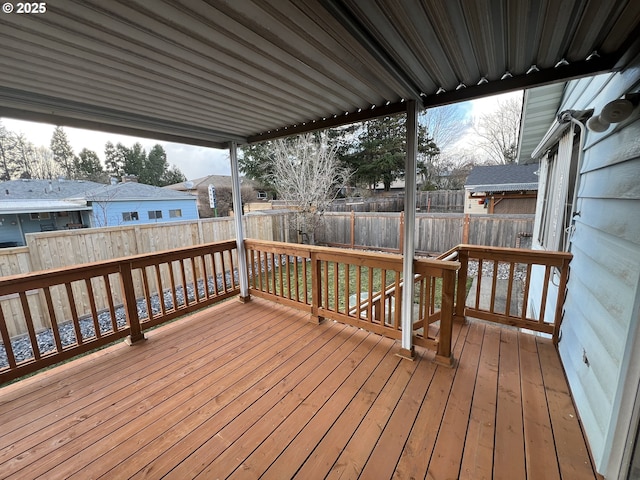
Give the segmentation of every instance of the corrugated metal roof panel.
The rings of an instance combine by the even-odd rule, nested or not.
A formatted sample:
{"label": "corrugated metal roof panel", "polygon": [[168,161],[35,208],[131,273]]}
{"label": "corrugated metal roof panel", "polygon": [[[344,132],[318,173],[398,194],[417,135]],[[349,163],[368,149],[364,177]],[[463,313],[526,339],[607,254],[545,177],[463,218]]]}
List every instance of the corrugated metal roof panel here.
{"label": "corrugated metal roof panel", "polygon": [[[362,111],[371,116],[370,108],[411,99],[431,106],[524,87],[611,68],[639,36],[640,2],[625,0],[568,0],[563,2],[515,1],[411,0],[303,0],[291,1],[243,0],[211,2],[192,0],[105,2],[101,0],[60,0],[47,4],[47,12],[39,15],[0,15],[0,115],[108,130],[212,146],[261,138],[256,134],[303,125],[305,130],[324,125],[323,119],[351,120],[344,113]],[[601,57],[586,63],[586,54],[598,49]],[[572,63],[568,66],[554,67],[563,57]],[[534,63],[541,71],[527,74]],[[508,70],[512,78],[501,79]]]}

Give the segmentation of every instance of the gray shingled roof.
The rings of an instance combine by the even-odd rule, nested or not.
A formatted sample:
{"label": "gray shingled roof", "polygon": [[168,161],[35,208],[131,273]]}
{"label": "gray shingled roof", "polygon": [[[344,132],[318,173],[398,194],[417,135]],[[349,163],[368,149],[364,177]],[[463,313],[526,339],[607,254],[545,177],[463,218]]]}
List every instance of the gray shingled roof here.
{"label": "gray shingled roof", "polygon": [[524,165],[515,165],[475,166],[468,175],[464,188],[476,191],[491,191],[538,190],[538,177],[535,172],[539,171],[539,165],[536,163]]}
{"label": "gray shingled roof", "polygon": [[192,200],[195,198],[190,194],[163,188],[132,182],[126,182],[113,185],[102,185],[95,189],[85,192],[85,198],[89,201],[121,201],[144,200],[183,200],[187,199]]}
{"label": "gray shingled roof", "polygon": [[7,200],[14,200],[35,199],[39,200],[48,199],[58,199],[77,198],[81,197],[84,192],[98,188],[103,186],[103,184],[88,181],[60,180],[23,179],[25,180],[15,180],[0,182],[0,201]]}
{"label": "gray shingled roof", "polygon": [[94,182],[73,180],[16,180],[0,182],[0,201],[33,200],[72,200],[105,201],[155,200],[194,199],[191,195],[158,187],[133,182],[119,183],[115,185],[107,185]]}

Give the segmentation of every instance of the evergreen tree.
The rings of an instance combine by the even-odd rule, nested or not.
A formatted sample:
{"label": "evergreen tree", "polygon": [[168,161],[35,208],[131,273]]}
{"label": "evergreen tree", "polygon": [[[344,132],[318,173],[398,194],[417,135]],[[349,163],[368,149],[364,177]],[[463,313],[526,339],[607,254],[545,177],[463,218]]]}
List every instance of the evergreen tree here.
{"label": "evergreen tree", "polygon": [[71,179],[75,177],[74,166],[74,154],[67,137],[66,133],[62,127],[58,126],[54,130],[50,144],[51,151],[52,151],[54,160],[59,164],[67,179]]}
{"label": "evergreen tree", "polygon": [[164,180],[162,175],[166,175],[168,168],[167,158],[165,150],[160,144],[156,144],[149,152],[146,159],[143,171],[139,177],[139,181],[146,184],[158,186],[162,186]]}
{"label": "evergreen tree", "polygon": [[164,172],[161,179],[159,186],[164,186],[184,182],[187,180],[183,173],[174,165],[170,165],[172,166]]}
{"label": "evergreen tree", "polygon": [[[385,192],[389,190],[393,181],[403,177],[406,155],[406,115],[396,115],[376,118],[365,122],[360,131],[354,152],[345,156],[345,161],[350,165],[354,172],[354,180],[358,183],[373,186],[378,183],[383,183]],[[419,165],[439,151],[432,138],[430,138],[425,125],[418,125],[418,144],[417,149]]]}
{"label": "evergreen tree", "polygon": [[94,151],[83,148],[75,160],[76,178],[86,180],[103,183],[107,180],[105,172],[98,156]]}
{"label": "evergreen tree", "polygon": [[113,177],[120,178],[125,174],[125,161],[127,149],[123,144],[119,143],[115,147],[112,142],[108,141],[105,146],[105,164],[107,173]]}
{"label": "evergreen tree", "polygon": [[130,149],[125,147],[124,160],[124,171],[126,175],[133,175],[139,178],[144,177],[145,164],[147,159],[146,152],[140,143],[136,142]]}

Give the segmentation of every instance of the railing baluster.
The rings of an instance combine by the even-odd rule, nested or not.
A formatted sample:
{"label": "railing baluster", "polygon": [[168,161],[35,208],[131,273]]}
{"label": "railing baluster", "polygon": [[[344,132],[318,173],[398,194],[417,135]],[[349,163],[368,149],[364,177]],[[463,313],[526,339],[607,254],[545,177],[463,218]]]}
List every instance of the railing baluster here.
{"label": "railing baluster", "polygon": [[[296,256],[294,256],[294,262],[293,266],[294,274],[294,280],[295,300],[296,302],[300,302],[300,282],[299,269],[298,265],[299,263],[300,257]],[[305,302],[306,304],[306,300],[305,298]]]}
{"label": "railing baluster", "polygon": [[116,317],[115,308],[113,300],[113,295],[110,282],[108,275],[102,275],[105,283],[105,288],[107,296],[108,303],[111,322],[112,327],[114,333],[118,331],[117,319]]}
{"label": "railing baluster", "polygon": [[235,264],[233,258],[232,251],[228,251],[229,255],[230,272],[230,276],[231,290],[235,290],[237,286],[235,276],[235,269],[236,271]]}
{"label": "railing baluster", "polygon": [[98,320],[98,315],[94,296],[94,292],[92,286],[92,278],[85,278],[85,284],[90,303],[90,307],[96,338],[101,338],[102,334],[100,330],[100,326]]}
{"label": "railing baluster", "polygon": [[63,348],[62,344],[58,325],[55,311],[49,286],[44,286],[43,290],[50,320],[52,332],[56,346],[57,352],[62,352]]}
{"label": "railing baluster", "polygon": [[192,273],[192,277],[195,303],[199,303],[200,301],[199,291],[198,284],[198,277],[196,267],[195,257],[191,256],[190,259]]}
{"label": "railing baluster", "polygon": [[468,266],[469,256],[468,252],[464,250],[460,250],[458,253],[458,259],[460,266],[457,277],[458,279],[457,284],[455,308],[455,317],[457,321],[463,322],[465,319],[465,313],[467,291],[466,287],[468,276]]}
{"label": "railing baluster", "polygon": [[178,309],[177,288],[175,280],[175,275],[173,267],[173,261],[168,261],[167,264],[168,268],[171,287],[171,293],[173,305],[173,311],[177,311]]}
{"label": "railing baluster", "polygon": [[80,327],[76,304],[71,284],[68,281],[65,285],[68,299],[71,311],[72,321],[76,337],[76,343],[81,346],[84,342],[84,341]]}
{"label": "railing baluster", "polygon": [[156,278],[158,293],[158,302],[160,306],[161,315],[164,316],[166,315],[166,308],[164,298],[164,291],[161,272],[159,264],[155,264],[155,270]]}
{"label": "railing baluster", "polygon": [[205,299],[208,300],[211,298],[208,286],[208,279],[209,277],[207,269],[206,260],[207,255],[201,255],[197,258],[199,258],[202,271],[203,289]]}
{"label": "railing baluster", "polygon": [[212,272],[214,291],[214,295],[217,296],[219,295],[218,276],[218,274],[216,264],[216,258],[217,252],[216,254],[215,252],[211,254],[212,268]]}
{"label": "railing baluster", "polygon": [[[540,303],[541,301],[539,312],[539,320],[538,318],[539,323],[544,323],[546,304],[552,267],[550,266],[546,266],[543,284],[543,289],[541,298]],[[526,309],[526,305],[522,307]]]}
{"label": "railing baluster", "polygon": [[334,262],[334,267],[333,271],[334,273],[333,277],[334,291],[334,311],[337,312],[339,311],[339,280],[340,276],[339,274],[340,270],[340,266],[338,262]]}
{"label": "railing baluster", "polygon": [[357,307],[356,315],[359,319],[361,316],[361,307],[362,301],[361,303],[362,293],[362,265],[356,265],[356,278],[357,294],[355,304]]}
{"label": "railing baluster", "polygon": [[272,252],[271,257],[271,286],[272,290],[269,292],[275,295],[279,294],[278,293],[277,291],[276,272],[276,254]]}
{"label": "railing baluster", "polygon": [[188,293],[187,282],[186,269],[184,263],[184,259],[180,259],[178,262],[180,267],[180,271],[182,283],[184,308],[185,307],[189,306],[189,298]]}
{"label": "railing baluster", "polygon": [[39,360],[41,356],[33,323],[33,319],[27,297],[26,292],[22,291],[19,294],[27,329],[35,360]]}
{"label": "railing baluster", "polygon": [[563,308],[566,294],[566,288],[569,276],[569,265],[570,259],[564,259],[560,268],[560,279],[558,289],[554,319],[554,328],[552,336],[553,342],[557,345],[559,338],[559,330],[561,325]]}
{"label": "railing baluster", "polygon": [[153,314],[152,316],[151,295],[148,279],[147,277],[146,268],[140,268],[141,272],[143,285],[143,293],[147,311],[147,319],[152,321]]}
{"label": "railing baluster", "polygon": [[348,315],[350,308],[350,271],[351,265],[346,263],[345,267],[344,282],[344,313]]}
{"label": "railing baluster", "polygon": [[304,301],[305,305],[310,303],[309,294],[308,281],[309,283],[308,275],[308,271],[307,262],[306,258],[303,258],[303,266],[302,270],[303,274],[304,297]]}
{"label": "railing baluster", "polygon": [[2,338],[3,344],[5,348],[5,352],[7,356],[7,360],[9,365],[9,369],[15,369],[17,366],[15,357],[5,318],[2,307],[0,304],[0,338]]}
{"label": "railing baluster", "polygon": [[318,323],[322,322],[323,318],[319,313],[319,310],[322,306],[322,271],[321,262],[313,252],[311,254],[311,269],[312,291],[312,315]]}
{"label": "railing baluster", "polygon": [[393,326],[394,330],[401,330],[402,300],[401,302],[402,290],[402,284],[399,271],[395,271],[395,288],[394,290],[395,300],[394,322]]}
{"label": "railing baluster", "polygon": [[529,289],[531,277],[532,265],[530,262],[527,266],[525,278],[524,289],[524,294],[522,304],[523,306],[521,314],[521,320],[526,320],[527,309],[526,306],[528,305]]}
{"label": "railing baluster", "polygon": [[490,305],[489,312],[495,312],[495,304],[497,289],[497,283],[499,264],[497,260],[494,260],[493,265],[493,273],[491,290]]}
{"label": "railing baluster", "polygon": [[368,266],[368,286],[367,301],[368,299],[367,308],[367,321],[371,321],[373,317],[373,268]]}
{"label": "railing baluster", "polygon": [[483,275],[483,260],[480,258],[478,261],[477,275],[476,280],[477,280],[476,289],[475,305],[475,309],[479,309],[481,293],[481,286]]}
{"label": "railing baluster", "polygon": [[329,269],[329,265],[328,261],[323,261],[322,264],[323,264],[322,277],[323,281],[324,293],[321,304],[324,308],[328,310],[330,309],[329,298],[329,286],[330,280]]}
{"label": "railing baluster", "polygon": [[505,308],[505,313],[506,317],[511,316],[511,306],[512,294],[514,275],[515,267],[515,263],[511,260],[509,268],[509,274],[507,290],[507,294]]}
{"label": "railing baluster", "polygon": [[285,296],[284,290],[283,271],[284,269],[282,263],[282,255],[278,253],[278,284],[279,290],[278,294],[283,297]]}

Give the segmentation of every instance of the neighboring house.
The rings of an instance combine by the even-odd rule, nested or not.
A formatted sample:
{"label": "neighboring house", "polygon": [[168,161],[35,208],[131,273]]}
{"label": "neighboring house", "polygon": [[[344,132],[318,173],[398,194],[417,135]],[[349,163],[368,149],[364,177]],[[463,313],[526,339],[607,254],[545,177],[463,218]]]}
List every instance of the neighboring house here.
{"label": "neighboring house", "polygon": [[[232,211],[232,202],[231,198],[232,186],[231,176],[215,175],[210,175],[200,178],[166,186],[166,189],[188,193],[196,197],[200,218],[207,218],[217,216],[229,216]],[[245,177],[240,177],[244,213],[257,210],[271,209],[270,196],[256,181]],[[214,187],[216,200],[215,209],[211,207],[210,201],[209,185]]]}
{"label": "neighboring house", "polygon": [[538,187],[538,164],[518,165],[511,165],[476,166],[470,171],[465,184],[465,200],[464,213],[489,214],[499,213],[510,214],[531,214],[535,212]]}
{"label": "neighboring house", "polygon": [[38,232],[82,227],[91,225],[91,207],[82,196],[83,192],[103,186],[98,183],[83,181],[21,179],[9,181],[0,182],[0,247],[9,247],[25,245],[25,234]]}
{"label": "neighboring house", "polygon": [[184,193],[167,191],[161,188],[131,182],[109,185],[77,180],[48,180],[25,179],[0,182],[0,248],[25,245],[25,234],[46,231],[92,227],[124,225],[125,224],[198,219],[195,198]]}
{"label": "neighboring house", "polygon": [[[638,101],[640,60],[637,56],[635,62],[625,71],[571,81],[567,84],[533,89],[525,95],[520,161],[540,161],[540,193],[538,197],[533,242],[536,249],[569,251],[573,254],[560,333],[559,352],[597,469],[608,478],[625,478],[629,463],[637,473],[640,466],[640,444],[638,440],[638,421],[640,414],[640,228],[640,119]],[[539,299],[545,295],[537,285],[542,285],[545,271],[537,270],[533,272],[530,298]],[[544,315],[553,315],[555,292],[546,292],[547,303]],[[607,126],[606,119],[625,120]]]}
{"label": "neighboring house", "polygon": [[101,186],[85,193],[84,197],[92,207],[92,225],[96,227],[152,223],[199,219],[195,197],[186,193],[168,190],[163,188],[128,181],[125,182]]}

